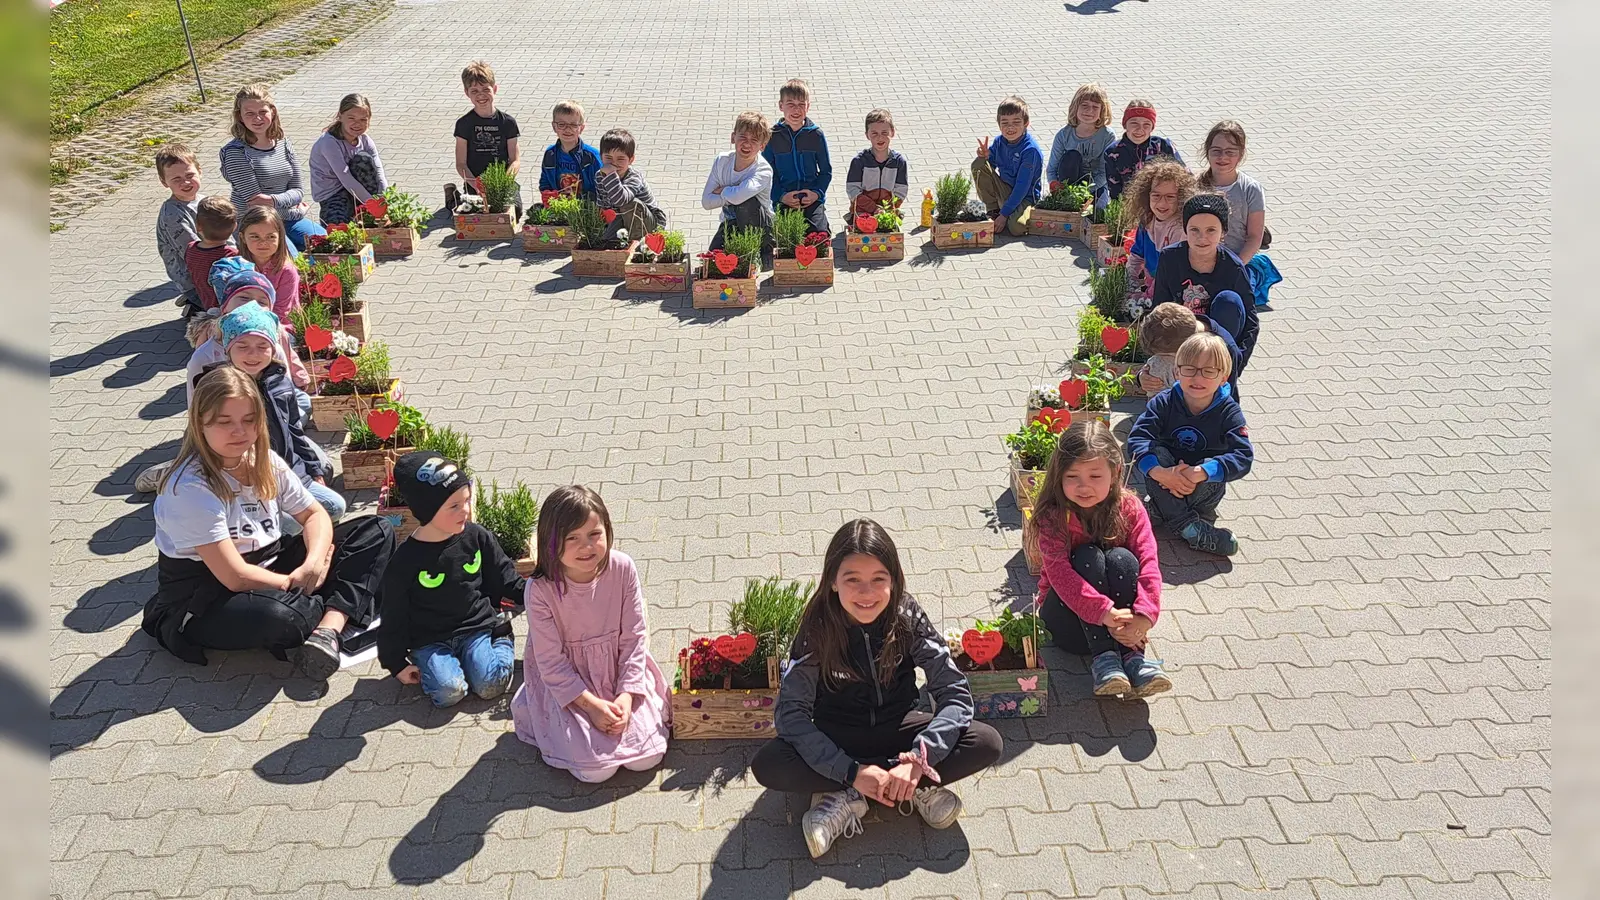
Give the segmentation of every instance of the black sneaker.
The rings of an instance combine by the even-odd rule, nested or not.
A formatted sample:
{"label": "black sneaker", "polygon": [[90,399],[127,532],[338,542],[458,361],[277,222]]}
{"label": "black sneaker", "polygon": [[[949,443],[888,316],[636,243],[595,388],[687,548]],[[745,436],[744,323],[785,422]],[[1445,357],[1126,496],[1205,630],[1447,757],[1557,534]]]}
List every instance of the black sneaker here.
{"label": "black sneaker", "polygon": [[314,681],[325,681],[340,669],[340,655],[338,634],[331,628],[319,627],[312,632],[303,645],[291,652],[292,660],[296,668]]}
{"label": "black sneaker", "polygon": [[460,205],[460,193],[455,183],[447,183],[444,188],[445,208],[447,214],[453,214],[455,209]]}

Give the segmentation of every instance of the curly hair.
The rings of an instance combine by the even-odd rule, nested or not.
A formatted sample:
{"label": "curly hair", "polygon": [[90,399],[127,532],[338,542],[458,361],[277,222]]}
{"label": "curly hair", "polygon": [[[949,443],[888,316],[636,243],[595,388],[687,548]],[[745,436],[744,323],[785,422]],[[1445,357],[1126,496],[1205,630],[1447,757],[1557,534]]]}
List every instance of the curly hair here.
{"label": "curly hair", "polygon": [[1185,202],[1196,193],[1197,179],[1183,164],[1172,158],[1163,156],[1144,164],[1124,189],[1124,216],[1136,216],[1138,227],[1147,227],[1154,217],[1149,204],[1150,193],[1159,182],[1171,181],[1176,184],[1178,192],[1176,208],[1180,210]]}

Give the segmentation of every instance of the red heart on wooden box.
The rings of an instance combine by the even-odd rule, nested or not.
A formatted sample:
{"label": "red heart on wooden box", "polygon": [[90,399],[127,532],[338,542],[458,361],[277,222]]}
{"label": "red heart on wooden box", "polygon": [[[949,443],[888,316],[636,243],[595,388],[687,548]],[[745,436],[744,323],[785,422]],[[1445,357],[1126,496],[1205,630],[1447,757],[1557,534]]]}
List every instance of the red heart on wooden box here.
{"label": "red heart on wooden box", "polygon": [[713,261],[718,270],[725,276],[730,275],[737,268],[739,261],[739,257],[719,250],[714,253]]}
{"label": "red heart on wooden box", "polygon": [[1073,379],[1069,379],[1061,382],[1057,388],[1064,404],[1071,408],[1081,406],[1086,397],[1088,383]]}
{"label": "red heart on wooden box", "polygon": [[356,374],[356,366],[353,360],[346,356],[340,356],[329,365],[328,376],[329,381],[336,383],[353,378]]}
{"label": "red heart on wooden box", "polygon": [[616,218],[618,214],[616,210],[607,208],[601,210],[601,216],[604,222],[608,225],[612,223]]}
{"label": "red heart on wooden box", "polygon": [[664,251],[665,243],[665,235],[660,232],[654,232],[645,236],[644,241],[645,245],[652,253],[659,254]]}
{"label": "red heart on wooden box", "polygon": [[725,635],[717,637],[714,642],[714,649],[718,655],[736,664],[741,664],[755,652],[757,640],[754,634],[742,633],[737,635]]}
{"label": "red heart on wooden box", "polygon": [[816,260],[818,254],[817,247],[812,245],[801,245],[794,248],[794,256],[797,263],[802,268],[807,266]]}
{"label": "red heart on wooden box", "polygon": [[308,326],[303,337],[307,349],[314,353],[323,351],[332,345],[333,338],[332,333],[322,327],[313,324]]}
{"label": "red heart on wooden box", "polygon": [[1128,329],[1114,326],[1107,326],[1102,329],[1100,337],[1108,352],[1114,354],[1118,352],[1128,345],[1130,336]]}
{"label": "red heart on wooden box", "polygon": [[373,410],[368,413],[365,420],[368,427],[379,440],[387,440],[393,436],[397,430],[400,420],[398,410],[388,409],[386,410]]}
{"label": "red heart on wooden box", "polygon": [[338,276],[332,273],[327,273],[314,288],[316,294],[325,299],[336,299],[342,296],[342,284]]}
{"label": "red heart on wooden box", "polygon": [[1004,647],[1003,635],[996,631],[980,632],[974,629],[968,629],[962,634],[961,641],[962,649],[975,665],[983,665],[993,660]]}
{"label": "red heart on wooden box", "polygon": [[876,233],[878,228],[877,217],[863,214],[856,217],[855,222],[858,231],[864,233]]}

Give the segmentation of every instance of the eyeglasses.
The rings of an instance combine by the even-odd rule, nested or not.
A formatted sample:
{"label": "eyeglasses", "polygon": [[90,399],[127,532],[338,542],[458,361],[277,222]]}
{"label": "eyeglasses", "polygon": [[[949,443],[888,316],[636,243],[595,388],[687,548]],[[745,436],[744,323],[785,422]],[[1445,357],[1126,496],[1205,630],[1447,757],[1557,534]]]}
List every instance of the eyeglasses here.
{"label": "eyeglasses", "polygon": [[1187,378],[1198,376],[1206,378],[1215,378],[1220,376],[1222,369],[1215,367],[1202,367],[1191,365],[1177,365],[1175,370],[1179,376]]}
{"label": "eyeglasses", "polygon": [[1207,152],[1208,156],[1212,156],[1226,158],[1238,158],[1241,154],[1241,150],[1234,148],[1211,147]]}
{"label": "eyeglasses", "polygon": [[569,131],[578,129],[582,127],[584,123],[578,122],[563,122],[557,121],[552,124],[557,131]]}

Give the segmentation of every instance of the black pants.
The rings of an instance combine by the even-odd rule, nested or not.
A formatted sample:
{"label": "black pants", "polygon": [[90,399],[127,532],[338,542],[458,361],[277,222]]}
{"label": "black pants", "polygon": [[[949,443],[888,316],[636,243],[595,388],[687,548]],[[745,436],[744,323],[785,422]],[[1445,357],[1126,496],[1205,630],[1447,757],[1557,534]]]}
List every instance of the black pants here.
{"label": "black pants", "polygon": [[[852,758],[864,765],[875,765],[888,769],[898,764],[898,754],[912,749],[915,738],[934,717],[929,713],[912,710],[898,724],[888,723],[875,727],[850,727],[818,722],[818,727]],[[835,791],[847,786],[831,780],[814,770],[787,741],[777,737],[764,745],[752,761],[751,770],[758,783],[769,789],[804,794]],[[935,767],[944,786],[991,767],[1001,756],[1002,738],[995,729],[981,722],[972,722],[949,755]],[[934,783],[924,777],[921,787]]]}
{"label": "black pants", "polygon": [[[1136,556],[1126,548],[1115,547],[1106,552],[1092,544],[1083,544],[1072,551],[1071,560],[1073,570],[1092,587],[1111,599],[1115,608],[1132,609],[1136,599],[1140,565]],[[1085,622],[1063,602],[1052,588],[1045,597],[1040,612],[1056,646],[1070,653],[1095,655],[1122,647],[1102,624]]]}
{"label": "black pants", "polygon": [[709,247],[710,251],[720,249],[724,246],[725,232],[730,227],[758,227],[764,231],[763,250],[768,249],[772,243],[771,232],[773,221],[773,211],[767,195],[763,194],[730,207],[734,212],[734,217],[731,221],[725,220],[721,223]]}

